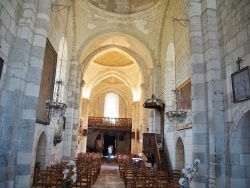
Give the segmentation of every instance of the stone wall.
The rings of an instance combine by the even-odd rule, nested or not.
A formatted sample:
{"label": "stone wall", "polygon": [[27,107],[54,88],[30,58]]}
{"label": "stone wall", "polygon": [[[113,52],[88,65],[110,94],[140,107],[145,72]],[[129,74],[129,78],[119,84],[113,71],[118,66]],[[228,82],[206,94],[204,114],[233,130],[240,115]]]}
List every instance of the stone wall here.
{"label": "stone wall", "polygon": [[[35,161],[38,156],[37,161],[44,157],[42,164],[43,167],[62,160],[62,153],[61,144],[53,146],[54,128],[49,125],[47,126],[35,123],[36,117],[36,107],[39,95],[39,89],[45,44],[48,37],[53,46],[58,54],[60,54],[59,42],[64,35],[63,30],[63,23],[66,19],[66,14],[59,12],[51,14],[51,0],[41,1],[4,1],[0,3],[1,16],[0,27],[1,27],[0,38],[1,47],[0,52],[0,56],[5,60],[0,86],[1,112],[8,111],[10,113],[1,114],[1,132],[5,132],[4,135],[8,137],[8,144],[1,135],[1,147],[5,147],[9,145],[8,149],[4,149],[7,153],[0,156],[8,159],[1,170],[1,187],[29,187],[32,177]],[[72,36],[66,36],[68,51],[67,56],[69,59],[71,52]],[[68,70],[68,66],[67,59],[60,57],[63,61],[64,65],[64,70]],[[64,88],[64,102],[67,102],[67,89]],[[67,80],[69,74],[65,71],[63,79]],[[46,143],[46,152],[44,152],[44,146],[40,143]],[[8,136],[6,130],[12,130]],[[69,19],[72,25],[72,14]],[[41,134],[43,135],[41,140],[38,142]],[[8,119],[8,123],[3,121]],[[72,31],[67,31],[72,34]]]}
{"label": "stone wall", "polygon": [[[165,141],[164,146],[164,150],[169,158],[170,166],[173,169],[181,169],[187,164],[192,164],[192,129],[188,129],[179,131],[176,130],[179,125],[179,122],[169,122],[165,115],[166,111],[176,110],[175,95],[172,91],[172,89],[176,89],[186,81],[190,78],[190,61],[189,26],[189,22],[184,21],[187,17],[186,12],[184,12],[185,3],[182,1],[170,1],[168,8],[164,15],[165,17],[164,22],[164,26],[161,43],[161,55],[159,60],[161,61],[161,69],[162,79],[161,86],[165,104],[164,121],[164,139]],[[184,151],[180,150],[179,143],[183,143]]]}
{"label": "stone wall", "polygon": [[249,168],[248,162],[244,161],[244,157],[249,155],[250,153],[249,147],[245,146],[245,141],[249,140],[249,137],[242,132],[248,132],[249,126],[242,122],[249,122],[248,113],[249,115],[250,104],[249,100],[237,103],[233,103],[233,96],[231,74],[239,70],[236,62],[238,58],[242,58],[242,61],[240,65],[243,68],[250,65],[250,52],[249,48],[250,34],[250,24],[248,20],[250,16],[250,6],[249,1],[245,0],[241,1],[217,1],[217,7],[218,13],[217,17],[218,27],[218,39],[220,47],[220,59],[222,70],[224,111],[225,131],[224,139],[226,143],[225,147],[227,155],[225,156],[226,160],[226,170],[228,174],[226,183],[227,187],[236,187],[234,186],[247,187],[249,184],[249,178],[247,174],[249,172],[244,168]]}

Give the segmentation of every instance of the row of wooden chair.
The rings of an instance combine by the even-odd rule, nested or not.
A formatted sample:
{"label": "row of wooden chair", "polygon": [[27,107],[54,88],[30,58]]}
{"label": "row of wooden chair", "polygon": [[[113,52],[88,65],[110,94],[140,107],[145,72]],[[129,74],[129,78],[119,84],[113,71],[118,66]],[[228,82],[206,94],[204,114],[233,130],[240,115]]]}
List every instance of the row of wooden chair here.
{"label": "row of wooden chair", "polygon": [[65,166],[63,163],[52,166],[54,165],[52,165],[44,170],[36,169],[34,175],[33,183],[33,187],[62,187],[63,181],[63,170]]}
{"label": "row of wooden chair", "polygon": [[[171,170],[169,174],[163,171],[155,171],[144,169],[139,168],[135,169],[133,168],[129,168],[123,171],[123,178],[125,186],[126,187],[136,188],[140,187],[145,188],[149,187],[154,188],[152,187],[159,188],[179,188],[180,186],[178,182],[180,177],[180,174],[178,174],[178,177],[176,172],[172,173]],[[174,178],[173,176],[174,173]]]}
{"label": "row of wooden chair", "polygon": [[180,170],[172,170],[168,172],[158,171],[157,171],[153,168],[148,168],[142,160],[135,163],[134,164],[132,158],[128,155],[123,155],[118,157],[118,162],[121,179],[122,177],[126,188],[128,187],[131,188],[145,188],[149,187],[162,188],[179,188],[180,186],[178,182],[180,178]]}
{"label": "row of wooden chair", "polygon": [[[96,181],[100,173],[101,167],[101,155],[98,153],[95,153],[91,154],[79,154],[75,160],[77,170],[76,175],[77,173],[77,179],[75,183],[70,187],[75,188],[90,188]],[[63,172],[67,163],[68,162],[61,162],[61,163],[47,167],[45,170],[36,169],[34,175],[33,186],[31,187],[37,188],[35,187],[44,188],[48,188],[48,187],[52,188],[62,187],[64,182],[63,177]]]}

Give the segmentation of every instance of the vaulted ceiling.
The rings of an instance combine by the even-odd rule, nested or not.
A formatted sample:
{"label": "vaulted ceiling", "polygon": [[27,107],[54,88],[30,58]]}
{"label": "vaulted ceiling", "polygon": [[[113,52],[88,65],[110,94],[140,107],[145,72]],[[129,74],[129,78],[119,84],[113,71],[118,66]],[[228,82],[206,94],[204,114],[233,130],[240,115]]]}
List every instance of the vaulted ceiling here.
{"label": "vaulted ceiling", "polygon": [[146,86],[149,87],[149,82],[150,70],[154,66],[155,52],[158,51],[158,44],[161,33],[161,29],[162,25],[160,23],[162,19],[164,11],[168,5],[169,0],[80,0],[72,1],[73,5],[74,48],[75,50],[73,56],[84,65],[82,76],[82,80],[84,80],[85,84],[82,91],[83,98],[91,98],[95,96],[94,92],[101,91],[105,92],[109,90],[122,93],[128,97],[127,101],[136,101],[140,100],[141,94],[141,86],[146,83]]}

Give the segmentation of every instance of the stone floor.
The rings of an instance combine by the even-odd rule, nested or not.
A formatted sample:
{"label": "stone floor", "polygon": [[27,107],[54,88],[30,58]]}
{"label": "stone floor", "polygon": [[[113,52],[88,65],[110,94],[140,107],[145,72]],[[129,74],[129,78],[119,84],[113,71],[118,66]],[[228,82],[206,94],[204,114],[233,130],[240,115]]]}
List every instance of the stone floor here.
{"label": "stone floor", "polygon": [[111,163],[110,164],[103,160],[102,162],[100,175],[94,185],[91,186],[91,188],[125,188],[124,183],[122,179],[121,177],[120,179],[119,169],[118,165],[116,161],[111,161]]}

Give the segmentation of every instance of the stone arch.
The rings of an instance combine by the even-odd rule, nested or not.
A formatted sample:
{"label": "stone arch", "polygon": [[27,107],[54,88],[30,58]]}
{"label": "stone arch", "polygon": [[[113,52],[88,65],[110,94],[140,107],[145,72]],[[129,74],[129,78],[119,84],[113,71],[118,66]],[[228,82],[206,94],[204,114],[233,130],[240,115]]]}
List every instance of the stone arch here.
{"label": "stone arch", "polygon": [[[232,116],[232,124],[229,129],[229,136],[230,138],[232,134],[239,121],[245,113],[246,114],[250,109],[250,101],[248,101],[246,102],[236,109],[235,112]],[[240,110],[237,109],[240,108]],[[229,138],[228,140],[230,140]]]}
{"label": "stone arch", "polygon": [[35,159],[35,163],[40,163],[40,169],[43,170],[46,168],[46,144],[47,146],[46,141],[46,135],[44,131],[39,135],[39,138],[37,142],[36,148],[34,149],[36,149],[35,154],[36,152]]}
{"label": "stone arch", "polygon": [[[120,32],[116,30],[115,32],[113,31],[102,31],[102,34],[97,34],[93,36],[88,38],[82,45],[79,50],[77,54],[76,59],[79,59],[81,63],[82,62],[87,58],[87,56],[95,51],[100,48],[107,46],[118,46],[120,47],[129,49],[134,52],[137,52],[140,57],[144,59],[143,60],[146,64],[148,68],[152,68],[154,63],[153,61],[154,57],[152,49],[148,49],[150,45],[137,38],[141,38],[138,36],[134,37],[134,36],[127,34],[124,33],[124,30],[121,30]],[[142,49],[139,52],[138,49]]]}
{"label": "stone arch", "polygon": [[118,46],[118,45],[109,44],[98,48],[93,51],[90,53],[81,61],[84,65],[83,67],[82,65],[82,74],[84,74],[89,65],[97,55],[103,52],[103,51],[107,51],[110,49],[116,49],[116,51],[123,52],[123,54],[124,54],[130,58],[133,59],[134,63],[135,61],[139,67],[143,78],[145,83],[147,76],[147,71],[149,67],[148,67],[146,63],[145,58],[141,57],[140,54],[139,54],[127,47]]}
{"label": "stone arch", "polygon": [[227,182],[228,187],[237,187],[235,186],[246,187],[250,184],[250,179],[248,173],[247,173],[250,168],[249,158],[250,154],[250,144],[249,146],[250,138],[250,127],[249,123],[250,119],[250,102],[247,102],[242,106],[240,111],[236,112],[233,117],[232,125],[230,126],[229,135],[227,141],[227,148],[226,152],[227,152],[226,158],[227,164],[227,169],[229,173],[228,177]]}
{"label": "stone arch", "polygon": [[92,100],[99,97],[101,95],[105,92],[112,91],[113,91],[119,94],[123,99],[123,100],[127,101],[125,100],[131,100],[132,102],[132,93],[128,93],[130,94],[124,92],[123,90],[116,88],[114,88],[111,86],[107,87],[106,87],[102,89],[98,90],[99,91],[94,93],[96,94],[90,96],[90,100]]}
{"label": "stone arch", "polygon": [[250,120],[250,110],[249,110],[241,117],[233,131],[231,136],[229,148],[230,153],[229,172],[230,170],[231,187],[246,187],[249,185],[250,181],[248,170],[250,169],[249,157],[250,157],[250,126],[249,124]]}
{"label": "stone arch", "polygon": [[[145,47],[147,46],[137,39],[129,35],[122,33],[115,32],[111,32],[106,34],[97,36],[90,38],[88,42],[83,44],[79,51],[78,50],[77,59],[79,59],[79,62],[84,64],[82,72],[84,73],[86,70],[88,65],[96,54],[98,54],[104,50],[106,50],[110,48],[115,48],[125,52],[125,53],[129,54],[133,58],[140,68],[141,73],[145,83],[149,82],[149,78],[147,78],[148,70],[148,69],[153,67],[153,58],[154,60],[151,50],[149,50]],[[139,52],[138,49],[142,49]]]}
{"label": "stone arch", "polygon": [[[97,55],[101,53],[105,50],[113,49],[115,48],[120,51],[124,51],[122,52],[127,55],[130,58],[134,60],[134,62],[137,62],[141,75],[142,82],[148,87],[149,87],[150,81],[148,73],[148,68],[143,59],[143,58],[138,55],[138,54],[131,50],[130,49],[119,46],[111,45],[107,45],[109,46],[104,46],[100,48],[97,49],[87,56],[83,61],[84,66],[82,66],[82,75],[86,75],[85,73],[88,68],[89,65]],[[88,95],[83,97],[88,98],[90,91],[91,93],[90,88],[88,88],[89,92],[85,95]],[[134,88],[135,87],[131,87],[132,85],[130,87],[130,88]],[[136,89],[135,91],[137,92]],[[82,77],[81,79],[83,79]],[[96,80],[98,80],[97,78]],[[85,87],[87,87],[86,85]]]}
{"label": "stone arch", "polygon": [[185,158],[184,145],[183,140],[179,135],[176,140],[175,156],[175,169],[177,170],[181,170],[185,165]]}
{"label": "stone arch", "polygon": [[[118,13],[124,17],[129,14],[134,14],[138,12],[147,12],[154,11],[154,9],[156,9],[161,6],[163,6],[163,0],[147,1],[141,1],[138,4],[136,0],[132,0],[116,1],[116,5],[117,4],[114,8],[114,6],[107,7],[107,4],[105,0],[103,1],[99,1],[97,4],[96,1],[90,1],[92,0],[88,1],[87,2],[88,6],[100,12],[101,13],[99,14],[104,13],[111,15],[115,15],[114,16]],[[124,8],[124,6],[129,6],[129,8]],[[122,9],[120,8],[123,7]]]}
{"label": "stone arch", "polygon": [[129,78],[129,77],[122,74],[116,71],[107,71],[103,72],[103,74],[101,74],[93,80],[90,84],[91,86],[95,86],[96,85],[104,79],[111,77],[115,77],[120,80],[126,85],[133,90],[135,86],[134,85],[130,83]]}

